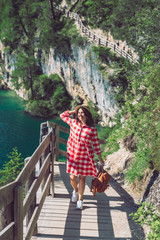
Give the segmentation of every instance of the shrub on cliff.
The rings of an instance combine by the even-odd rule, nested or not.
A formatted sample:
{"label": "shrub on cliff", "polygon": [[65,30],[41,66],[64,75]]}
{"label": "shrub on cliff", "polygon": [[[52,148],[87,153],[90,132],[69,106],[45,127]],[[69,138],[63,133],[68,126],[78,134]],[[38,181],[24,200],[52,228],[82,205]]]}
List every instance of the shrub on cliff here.
{"label": "shrub on cliff", "polygon": [[26,111],[36,116],[47,117],[49,117],[55,114],[59,114],[60,113],[66,109],[69,108],[71,99],[70,95],[67,92],[65,86],[60,77],[56,74],[53,74],[48,77],[45,75],[41,75],[38,80],[39,81],[35,81],[33,86],[34,92],[34,98],[33,100],[29,100],[27,105],[26,106]]}
{"label": "shrub on cliff", "polygon": [[160,211],[157,211],[154,205],[151,204],[147,202],[146,203],[142,203],[142,204],[138,209],[136,213],[132,214],[131,215],[136,223],[143,227],[145,225],[149,227],[149,231],[147,235],[147,239],[150,240],[156,240],[160,239]]}

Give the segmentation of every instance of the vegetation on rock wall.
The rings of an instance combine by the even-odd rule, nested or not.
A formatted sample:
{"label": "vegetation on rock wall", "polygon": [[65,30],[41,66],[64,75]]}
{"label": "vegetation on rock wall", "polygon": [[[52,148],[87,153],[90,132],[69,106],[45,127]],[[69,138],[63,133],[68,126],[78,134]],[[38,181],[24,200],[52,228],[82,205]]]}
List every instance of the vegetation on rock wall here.
{"label": "vegetation on rock wall", "polygon": [[132,214],[131,214],[136,223],[137,223],[142,226],[145,224],[146,226],[150,228],[150,230],[148,234],[147,235],[147,239],[150,240],[156,240],[160,239],[160,216],[159,218],[160,211],[157,211],[154,205],[151,205],[151,204],[147,202],[148,203],[142,203],[142,204],[139,208],[136,213]]}
{"label": "vegetation on rock wall", "polygon": [[45,75],[40,75],[36,82],[35,80],[33,85],[34,95],[34,99],[30,99],[27,104],[26,109],[27,112],[29,112],[35,116],[42,116],[40,117],[46,116],[50,117],[50,116],[59,114],[60,113],[66,109],[69,108],[71,100],[71,96],[67,93],[65,86],[60,77],[56,74],[53,74],[48,77]]}

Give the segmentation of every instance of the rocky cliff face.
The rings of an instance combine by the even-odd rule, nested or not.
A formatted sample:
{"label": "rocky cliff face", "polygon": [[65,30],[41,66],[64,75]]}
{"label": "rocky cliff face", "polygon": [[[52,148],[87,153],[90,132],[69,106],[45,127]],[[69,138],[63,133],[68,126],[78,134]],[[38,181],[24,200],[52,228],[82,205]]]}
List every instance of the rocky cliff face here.
{"label": "rocky cliff face", "polygon": [[148,194],[146,200],[146,201],[151,203],[152,204],[156,206],[156,209],[160,209],[160,176],[158,172],[156,171],[154,171],[154,173],[150,181],[150,185],[151,185],[149,189],[148,190]]}
{"label": "rocky cliff face", "polygon": [[[62,78],[66,85],[67,90],[73,98],[80,96],[85,102],[89,99],[98,106],[102,113],[103,121],[106,122],[115,115],[115,114],[119,109],[117,104],[114,98],[114,94],[108,79],[104,79],[98,68],[98,65],[95,60],[95,56],[93,52],[91,52],[91,44],[88,44],[86,47],[82,48],[76,46],[72,48],[72,54],[67,57],[61,54],[56,55],[54,49],[50,49],[49,53],[39,50],[39,54],[37,56],[39,59],[39,63],[42,69],[43,73],[49,76],[50,74],[57,73]],[[8,84],[9,87],[11,87],[10,76],[11,72],[15,69],[16,55],[9,55],[3,51],[3,47],[1,44],[1,60],[4,62],[3,69],[1,64],[1,71],[4,79]],[[17,94],[26,99],[27,97],[25,92],[23,89]]]}
{"label": "rocky cliff face", "polygon": [[99,108],[102,112],[103,120],[106,122],[108,118],[112,118],[119,109],[117,104],[114,98],[114,94],[110,84],[108,80],[103,78],[98,68],[98,65],[95,60],[95,56],[93,52],[91,52],[91,45],[88,44],[85,48],[76,47],[72,47],[72,56],[65,57],[61,55],[55,55],[54,50],[55,49],[51,49],[48,57],[43,51],[41,55],[40,61],[43,73],[49,75],[53,73],[56,73],[62,77],[66,85],[67,90],[73,97],[80,96],[83,100],[91,99]]}

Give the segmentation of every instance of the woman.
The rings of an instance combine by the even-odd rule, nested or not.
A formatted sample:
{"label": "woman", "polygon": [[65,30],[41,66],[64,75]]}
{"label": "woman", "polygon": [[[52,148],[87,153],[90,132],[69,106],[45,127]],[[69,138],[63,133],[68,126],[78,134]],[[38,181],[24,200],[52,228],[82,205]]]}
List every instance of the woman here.
{"label": "woman", "polygon": [[[70,175],[70,179],[73,190],[71,201],[77,203],[76,209],[83,209],[83,196],[85,188],[85,180],[86,176],[91,176],[96,177],[97,173],[94,160],[94,151],[99,157],[101,164],[103,164],[97,131],[95,127],[92,115],[88,106],[84,105],[79,105],[72,111],[67,111],[63,112],[60,116],[63,121],[70,125],[70,135],[67,144],[67,171]],[[77,178],[79,175],[79,187],[77,187]],[[75,119],[70,118],[71,114],[75,114]],[[93,147],[91,146],[93,142]]]}

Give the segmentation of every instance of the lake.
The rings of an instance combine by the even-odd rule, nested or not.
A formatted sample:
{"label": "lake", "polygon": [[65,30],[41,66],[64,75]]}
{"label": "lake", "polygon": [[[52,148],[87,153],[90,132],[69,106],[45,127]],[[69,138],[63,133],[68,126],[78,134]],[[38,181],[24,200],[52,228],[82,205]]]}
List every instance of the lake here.
{"label": "lake", "polygon": [[59,117],[50,119],[48,118],[36,118],[29,115],[24,112],[25,105],[25,101],[16,95],[15,91],[7,90],[0,90],[0,168],[2,168],[3,163],[8,160],[7,155],[11,152],[14,147],[18,147],[18,152],[21,153],[23,158],[31,156],[39,144],[40,129],[40,125],[42,122],[51,121],[66,126],[65,124]]}

